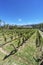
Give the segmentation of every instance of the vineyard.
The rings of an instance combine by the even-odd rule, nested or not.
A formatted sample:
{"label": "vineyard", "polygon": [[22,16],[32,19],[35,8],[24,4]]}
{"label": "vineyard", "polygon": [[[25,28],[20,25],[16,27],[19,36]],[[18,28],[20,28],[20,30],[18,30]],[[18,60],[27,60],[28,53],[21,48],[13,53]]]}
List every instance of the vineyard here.
{"label": "vineyard", "polygon": [[16,29],[10,29],[12,30],[7,29],[9,30],[6,29],[2,30],[1,28],[0,33],[0,65],[43,65],[42,62],[43,64],[43,35],[42,37],[43,33],[43,32],[39,31],[41,30],[33,29],[26,29],[20,28],[22,29],[16,28],[18,29],[14,28]]}

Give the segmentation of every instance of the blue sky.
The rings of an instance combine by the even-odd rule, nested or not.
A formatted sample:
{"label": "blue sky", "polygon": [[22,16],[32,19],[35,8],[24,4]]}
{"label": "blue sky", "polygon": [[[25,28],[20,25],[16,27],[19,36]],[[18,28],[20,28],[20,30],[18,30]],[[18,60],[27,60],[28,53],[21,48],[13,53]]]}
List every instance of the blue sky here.
{"label": "blue sky", "polygon": [[39,23],[43,23],[43,0],[0,0],[0,19],[4,20],[6,22],[4,23],[13,24],[17,24],[19,25],[26,24],[24,25],[29,24],[33,24],[37,23],[35,24]]}

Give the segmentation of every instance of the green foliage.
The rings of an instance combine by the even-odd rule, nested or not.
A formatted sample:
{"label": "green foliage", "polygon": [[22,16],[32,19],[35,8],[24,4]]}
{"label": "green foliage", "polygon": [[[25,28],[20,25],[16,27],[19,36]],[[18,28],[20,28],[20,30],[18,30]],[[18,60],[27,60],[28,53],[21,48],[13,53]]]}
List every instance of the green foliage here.
{"label": "green foliage", "polygon": [[[28,41],[28,39],[30,39],[35,32],[36,30],[35,29],[12,29],[10,30],[8,29],[8,30],[6,29],[6,30],[4,29],[4,34],[3,35],[1,35],[2,40],[3,39],[3,36],[6,36],[6,40],[10,40],[6,42],[7,43],[2,45],[2,48],[8,52],[10,52],[9,57],[7,59],[5,59],[5,61],[4,60],[2,64],[5,65],[7,63],[8,65],[12,65],[12,63],[16,63],[17,65],[35,65],[35,62],[32,56],[35,50],[34,50],[34,46],[32,47],[32,44],[31,47],[29,46],[30,45],[30,42],[29,42],[30,40]],[[28,42],[25,42],[25,41],[28,41]],[[33,43],[33,41],[31,43]],[[20,48],[22,49],[20,50]],[[13,53],[14,55],[12,55]],[[2,59],[0,61],[2,61]],[[13,37],[14,37],[14,40]],[[32,40],[33,38],[31,39]],[[1,62],[0,62],[1,65]],[[19,47],[17,48],[17,47]],[[24,48],[24,47],[26,47]],[[32,51],[30,52],[30,51]],[[16,37],[15,37],[16,36]],[[3,42],[4,43],[4,42]],[[24,44],[25,43],[25,44]],[[19,51],[20,51],[20,52]],[[16,52],[16,53],[15,52]],[[14,53],[15,53],[15,54]],[[32,55],[31,55],[32,54]],[[11,56],[10,55],[11,55]],[[20,59],[21,59],[21,60]]]}
{"label": "green foliage", "polygon": [[39,32],[40,31],[37,31],[36,42],[36,47],[39,47],[41,44],[41,40],[42,38]]}

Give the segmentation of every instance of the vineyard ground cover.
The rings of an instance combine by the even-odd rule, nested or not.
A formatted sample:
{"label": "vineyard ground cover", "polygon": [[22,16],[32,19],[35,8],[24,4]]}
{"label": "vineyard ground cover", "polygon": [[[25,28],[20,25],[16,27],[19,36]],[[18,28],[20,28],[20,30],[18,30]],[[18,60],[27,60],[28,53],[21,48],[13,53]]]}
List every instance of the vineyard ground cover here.
{"label": "vineyard ground cover", "polygon": [[[5,45],[12,43],[11,42],[16,40],[17,38],[18,40],[18,35],[17,37],[11,40],[11,38],[9,41],[5,42],[3,41],[2,45],[1,43],[0,46],[1,47]],[[9,38],[8,37],[8,39],[9,39]]]}
{"label": "vineyard ground cover", "polygon": [[[8,65],[13,65],[16,64],[16,65],[37,65],[36,62],[34,61],[34,59],[33,59],[33,54],[35,50],[35,47],[33,45],[35,45],[35,37],[36,37],[36,34],[35,34],[26,42],[26,44],[23,45],[24,46],[19,48],[19,51],[15,55],[8,57],[5,61],[3,61],[3,65],[8,64]],[[32,45],[32,43],[34,44]],[[31,45],[30,44],[31,44]],[[31,51],[31,52],[30,52]]]}
{"label": "vineyard ground cover", "polygon": [[[3,35],[2,35],[2,40],[0,41],[0,44],[3,44],[3,45],[9,42],[11,39],[10,39],[10,36],[11,34],[9,34],[9,36],[8,36],[5,34],[7,40],[6,43],[4,42]],[[24,31],[24,32],[26,32],[25,30],[21,30],[22,32]],[[28,32],[31,31],[29,28]],[[7,31],[7,34],[9,33],[9,31]],[[18,33],[20,30],[17,30]],[[15,34],[15,33],[14,33]],[[14,36],[15,37],[15,36]],[[2,40],[3,40],[3,41]],[[3,43],[2,42],[3,42]]]}
{"label": "vineyard ground cover", "polygon": [[18,40],[16,40],[18,39],[14,40],[11,42],[10,42],[7,44],[3,46],[3,49],[7,50],[9,52],[13,50],[14,48],[10,45],[13,44],[16,48],[18,44]]}
{"label": "vineyard ground cover", "polygon": [[[0,44],[5,44],[4,37],[2,36],[4,35],[0,36]],[[10,34],[9,36],[5,34],[6,39],[7,39],[6,43],[10,41],[11,41]],[[14,38],[12,39],[15,39],[15,35]],[[3,41],[2,42],[2,40],[3,40]]]}
{"label": "vineyard ground cover", "polygon": [[17,40],[13,40],[12,42],[9,42],[9,44],[4,45],[3,48],[4,49],[8,51],[9,52],[13,50],[14,48],[10,45],[13,44],[16,48],[18,45],[18,39],[15,39]]}
{"label": "vineyard ground cover", "polygon": [[[37,65],[36,62],[34,61],[34,59],[33,59],[33,55],[35,51],[35,38],[36,38],[36,33],[31,36],[29,40],[26,41],[26,44],[23,44],[23,46],[20,46],[20,48],[19,48],[18,52],[15,54],[7,58],[6,60],[3,61],[2,59],[3,59],[3,56],[2,56],[2,58],[0,59],[1,62],[0,63],[1,65]],[[10,46],[10,44],[3,46],[3,48],[5,48],[6,49],[6,52],[8,50],[10,52],[11,50],[13,50],[13,47]],[[16,42],[18,41],[13,41],[9,43],[16,45],[17,43]],[[4,54],[1,53],[0,56],[1,57],[1,54],[5,56]],[[16,43],[16,44],[13,43]],[[6,48],[5,47],[6,47]],[[31,51],[31,52],[30,52]]]}

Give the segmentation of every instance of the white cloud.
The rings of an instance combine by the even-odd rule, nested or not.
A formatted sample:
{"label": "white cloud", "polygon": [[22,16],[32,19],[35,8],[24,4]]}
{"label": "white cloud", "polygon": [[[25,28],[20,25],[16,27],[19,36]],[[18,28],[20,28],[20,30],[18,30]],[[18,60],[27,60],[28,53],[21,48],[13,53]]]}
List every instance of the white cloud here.
{"label": "white cloud", "polygon": [[19,17],[18,21],[22,21],[21,17],[20,19]]}

